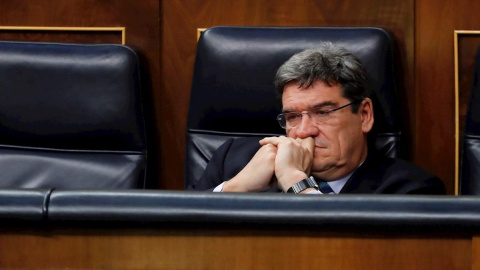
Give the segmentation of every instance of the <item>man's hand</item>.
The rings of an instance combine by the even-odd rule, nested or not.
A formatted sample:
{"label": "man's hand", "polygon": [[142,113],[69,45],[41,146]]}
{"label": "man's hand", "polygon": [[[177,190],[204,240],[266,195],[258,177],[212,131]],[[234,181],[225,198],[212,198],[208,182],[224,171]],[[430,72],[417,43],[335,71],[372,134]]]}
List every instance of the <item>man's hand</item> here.
{"label": "man's hand", "polygon": [[275,167],[275,158],[277,154],[277,147],[272,144],[266,144],[261,147],[247,165],[233,178],[225,183],[222,192],[254,192],[261,191],[270,186],[275,185],[275,183],[271,183],[274,175]]}
{"label": "man's hand", "polygon": [[282,136],[280,137],[268,137],[261,140],[260,143],[265,146],[272,144],[278,148],[275,160],[275,170],[274,172],[278,181],[280,188],[285,191],[296,183],[309,176],[313,160],[314,142],[313,138],[309,137],[304,139],[294,139]]}

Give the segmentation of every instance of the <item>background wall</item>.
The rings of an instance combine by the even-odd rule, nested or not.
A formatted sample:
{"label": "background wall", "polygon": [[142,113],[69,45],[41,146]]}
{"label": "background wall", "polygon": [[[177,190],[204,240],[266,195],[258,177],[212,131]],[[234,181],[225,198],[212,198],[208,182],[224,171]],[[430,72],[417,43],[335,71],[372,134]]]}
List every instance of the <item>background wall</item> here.
{"label": "background wall", "polygon": [[[418,109],[414,117],[416,121],[415,138],[415,150],[414,161],[421,166],[441,177],[452,192],[455,174],[455,155],[454,151],[455,139],[454,88],[455,90],[454,65],[454,30],[480,30],[480,18],[474,15],[476,10],[480,9],[480,2],[474,1],[444,1],[440,4],[432,0],[417,0],[415,4],[416,21],[415,26],[415,87],[416,97],[415,102]],[[462,62],[464,72],[473,77],[473,71],[470,67],[470,72],[466,71],[466,66],[471,65],[467,62]],[[477,50],[476,46],[470,49]]]}
{"label": "background wall", "polygon": [[[400,98],[402,106],[406,158],[443,178],[451,195],[454,189],[454,86],[453,31],[457,29],[467,30],[480,29],[480,21],[475,14],[480,2],[444,0],[441,5],[432,0],[327,0],[323,1],[313,0],[294,1],[290,0],[208,0],[146,0],[140,1],[118,0],[39,0],[35,1],[23,0],[0,0],[0,26],[25,26],[126,27],[126,44],[135,48],[139,52],[146,77],[147,91],[147,112],[153,124],[150,134],[150,175],[152,188],[183,189],[185,131],[194,61],[197,29],[220,25],[269,26],[367,26],[382,27],[389,31],[394,39]],[[52,37],[49,33],[13,33],[0,31],[0,40],[42,40],[68,42],[100,43],[105,42],[118,43],[118,37],[111,33],[78,36],[66,33]]]}

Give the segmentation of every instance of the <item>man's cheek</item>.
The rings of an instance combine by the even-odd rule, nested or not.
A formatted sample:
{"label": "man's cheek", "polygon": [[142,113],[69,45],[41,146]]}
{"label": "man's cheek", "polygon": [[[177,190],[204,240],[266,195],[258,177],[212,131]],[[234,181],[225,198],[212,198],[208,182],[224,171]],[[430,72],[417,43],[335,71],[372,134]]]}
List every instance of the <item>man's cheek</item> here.
{"label": "man's cheek", "polygon": [[315,147],[314,150],[313,154],[314,160],[320,160],[330,156],[331,154],[331,150],[328,148],[323,148],[325,147],[319,148],[321,147]]}

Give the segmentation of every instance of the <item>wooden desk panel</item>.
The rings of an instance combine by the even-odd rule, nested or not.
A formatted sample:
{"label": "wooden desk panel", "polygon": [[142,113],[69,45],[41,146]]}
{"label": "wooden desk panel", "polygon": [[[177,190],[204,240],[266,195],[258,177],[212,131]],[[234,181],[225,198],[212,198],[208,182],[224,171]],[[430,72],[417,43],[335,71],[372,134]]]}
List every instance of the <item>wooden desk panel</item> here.
{"label": "wooden desk panel", "polygon": [[472,237],[472,270],[480,270],[480,236],[478,235],[474,235],[476,236]]}
{"label": "wooden desk panel", "polygon": [[205,229],[186,230],[159,229],[111,230],[101,229],[39,230],[9,230],[1,229],[0,234],[0,269],[203,269],[373,269],[423,269],[451,269],[480,269],[474,255],[472,268],[472,241],[474,254],[480,254],[480,239],[467,236],[421,235],[400,235],[393,233],[384,233],[377,235],[366,233],[359,234],[322,232],[231,230],[217,230],[210,232]]}

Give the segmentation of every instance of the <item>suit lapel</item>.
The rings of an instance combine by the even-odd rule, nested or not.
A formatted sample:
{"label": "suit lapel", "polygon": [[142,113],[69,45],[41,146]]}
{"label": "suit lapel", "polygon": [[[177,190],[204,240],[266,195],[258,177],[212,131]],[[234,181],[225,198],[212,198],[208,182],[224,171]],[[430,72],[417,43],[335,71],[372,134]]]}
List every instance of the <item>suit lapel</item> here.
{"label": "suit lapel", "polygon": [[378,162],[382,162],[379,159],[375,158],[375,155],[369,155],[363,164],[357,169],[346,183],[340,192],[341,194],[346,193],[357,193],[368,194],[375,193],[379,186],[381,182],[382,177],[381,173],[378,169]]}

